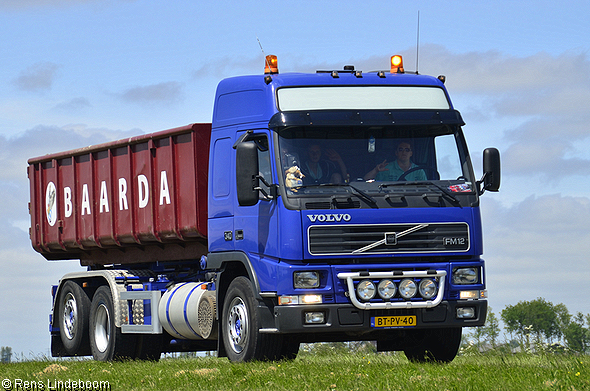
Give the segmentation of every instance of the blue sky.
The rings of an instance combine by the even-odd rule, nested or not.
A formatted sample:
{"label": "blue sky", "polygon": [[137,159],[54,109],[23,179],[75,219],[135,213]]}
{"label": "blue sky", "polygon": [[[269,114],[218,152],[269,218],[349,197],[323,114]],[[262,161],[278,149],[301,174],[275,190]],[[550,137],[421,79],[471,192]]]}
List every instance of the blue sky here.
{"label": "blue sky", "polygon": [[28,237],[28,185],[25,162],[31,157],[197,122],[210,122],[215,85],[225,77],[263,72],[263,58],[257,37],[267,54],[278,54],[280,72],[340,69],[349,63],[364,71],[387,69],[391,54],[404,54],[406,69],[414,70],[416,62],[416,24],[420,12],[420,73],[446,76],[451,98],[467,124],[464,129],[477,172],[481,174],[481,150],[494,145],[502,152],[503,181],[500,193],[485,195],[482,202],[489,297],[495,313],[516,302],[543,297],[554,303],[564,303],[571,312],[590,313],[587,255],[590,251],[590,60],[587,53],[590,49],[590,4],[586,1],[505,1],[485,2],[465,1],[363,2],[343,0],[337,2],[299,1],[209,1],[99,0],[1,0],[0,5],[0,175],[0,265],[4,281],[0,286],[0,344],[25,355],[47,354],[49,346],[48,317],[51,305],[50,288],[64,273],[80,270],[76,261],[49,262],[32,250]]}

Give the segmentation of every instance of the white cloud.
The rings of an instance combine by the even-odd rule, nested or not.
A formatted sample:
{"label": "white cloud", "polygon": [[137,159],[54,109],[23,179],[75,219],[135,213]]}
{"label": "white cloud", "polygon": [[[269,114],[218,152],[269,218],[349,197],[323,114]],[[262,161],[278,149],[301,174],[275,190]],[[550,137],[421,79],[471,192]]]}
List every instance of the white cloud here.
{"label": "white cloud", "polygon": [[152,104],[156,103],[171,104],[183,100],[182,84],[181,83],[170,81],[172,82],[166,82],[145,86],[134,87],[127,90],[120,94],[120,96],[124,101],[142,104]]}
{"label": "white cloud", "polygon": [[49,62],[42,62],[33,65],[24,71],[14,80],[14,84],[20,89],[24,91],[31,91],[33,92],[47,90],[51,89],[57,71],[60,67],[59,65]]}
{"label": "white cloud", "polygon": [[548,116],[529,120],[517,127],[505,132],[505,140],[510,144],[503,152],[503,156],[505,172],[514,175],[522,176],[539,175],[546,179],[556,183],[563,179],[575,175],[590,176],[590,152],[585,147],[585,141],[590,139],[590,129],[586,120],[590,118],[584,109],[576,113],[571,113],[566,112],[561,115]]}
{"label": "white cloud", "polygon": [[452,96],[462,96],[476,105],[467,108],[472,115],[470,121],[480,123],[480,129],[493,129],[498,131],[498,122],[505,124],[511,121],[518,125],[503,129],[503,137],[496,138],[504,147],[502,151],[503,169],[506,174],[521,176],[538,175],[555,183],[574,175],[590,176],[590,152],[578,146],[590,139],[590,112],[587,107],[590,100],[590,61],[585,53],[569,52],[555,55],[540,53],[521,58],[494,51],[485,52],[453,53],[441,46],[427,45],[422,51],[425,68],[439,67],[448,77],[447,86]]}
{"label": "white cloud", "polygon": [[261,73],[264,68],[264,56],[259,52],[258,54],[250,57],[223,56],[215,59],[208,59],[205,61],[199,62],[200,66],[195,70],[192,73],[193,78],[198,79],[210,78],[210,77],[218,75],[232,75]]}
{"label": "white cloud", "polygon": [[447,80],[453,85],[453,91],[477,94],[495,94],[500,97],[509,97],[513,94],[537,93],[554,89],[572,88],[576,89],[581,84],[590,82],[590,63],[585,53],[566,52],[554,55],[542,52],[527,57],[517,57],[497,51],[457,53],[451,52],[443,46],[435,45],[425,45],[421,50],[421,63],[425,67],[420,73],[431,74],[438,74],[437,70],[451,77]]}
{"label": "white cloud", "polygon": [[87,98],[83,97],[77,97],[65,102],[60,103],[54,107],[54,110],[59,111],[66,113],[72,113],[80,111],[84,109],[92,106]]}
{"label": "white cloud", "polygon": [[581,311],[590,314],[590,303],[578,300],[589,276],[587,271],[588,259],[590,252],[590,229],[587,224],[590,219],[590,199],[586,197],[572,197],[555,194],[537,197],[533,195],[510,207],[504,207],[488,194],[482,203],[482,218],[484,222],[485,257],[488,274],[488,286],[493,307],[498,310],[509,304],[514,304],[522,300],[531,300],[542,296],[553,303],[564,303],[571,312]]}
{"label": "white cloud", "polygon": [[0,164],[2,168],[0,172],[0,181],[14,181],[20,184],[26,180],[27,159],[51,153],[84,147],[114,140],[139,134],[139,130],[124,131],[94,128],[90,128],[84,125],[48,126],[41,125],[10,138],[0,135]]}

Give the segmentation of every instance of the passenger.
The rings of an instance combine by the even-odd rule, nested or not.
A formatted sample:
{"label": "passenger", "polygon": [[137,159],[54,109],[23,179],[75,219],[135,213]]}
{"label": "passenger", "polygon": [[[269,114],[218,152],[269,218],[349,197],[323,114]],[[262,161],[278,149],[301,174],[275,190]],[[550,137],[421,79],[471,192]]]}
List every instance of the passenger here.
{"label": "passenger", "polygon": [[[396,160],[389,163],[385,160],[379,164],[364,176],[364,180],[391,181],[396,181],[406,172],[413,168],[419,167],[410,161],[413,154],[411,142],[403,140],[398,143],[397,147],[395,150]],[[423,181],[427,180],[424,170],[419,169],[411,172],[405,176],[405,180],[410,181]]]}
{"label": "passenger", "polygon": [[303,163],[301,169],[304,175],[303,180],[304,185],[331,183],[343,183],[343,178],[348,179],[346,167],[340,155],[333,149],[328,149],[324,152],[328,159],[322,159],[322,149],[320,145],[316,143],[309,145],[307,152],[307,158]]}

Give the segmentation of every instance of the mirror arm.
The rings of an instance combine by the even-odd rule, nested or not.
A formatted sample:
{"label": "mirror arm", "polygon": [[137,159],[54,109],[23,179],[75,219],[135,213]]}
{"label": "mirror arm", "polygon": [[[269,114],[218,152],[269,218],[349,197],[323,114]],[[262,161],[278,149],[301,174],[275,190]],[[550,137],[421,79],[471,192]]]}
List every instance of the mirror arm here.
{"label": "mirror arm", "polygon": [[[477,189],[479,196],[480,196],[484,194],[486,189],[485,184],[485,180],[486,178],[489,174],[489,172],[484,172],[484,173],[480,180],[478,181],[476,181]],[[483,184],[484,186],[481,185]]]}
{"label": "mirror arm", "polygon": [[272,200],[277,198],[278,190],[278,185],[274,184],[270,184],[260,175],[256,175],[256,179],[260,180],[266,186],[270,189],[270,194],[265,191],[262,187],[258,186],[253,188],[253,189],[258,191],[263,195],[266,200]]}

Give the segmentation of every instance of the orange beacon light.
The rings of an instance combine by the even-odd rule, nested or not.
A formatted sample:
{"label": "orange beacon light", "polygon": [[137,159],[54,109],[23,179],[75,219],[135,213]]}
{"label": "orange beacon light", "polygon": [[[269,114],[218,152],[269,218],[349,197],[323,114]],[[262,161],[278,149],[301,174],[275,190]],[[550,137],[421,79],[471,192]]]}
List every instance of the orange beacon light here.
{"label": "orange beacon light", "polygon": [[391,57],[391,64],[390,73],[404,73],[403,60],[402,56],[400,55],[395,55]]}

